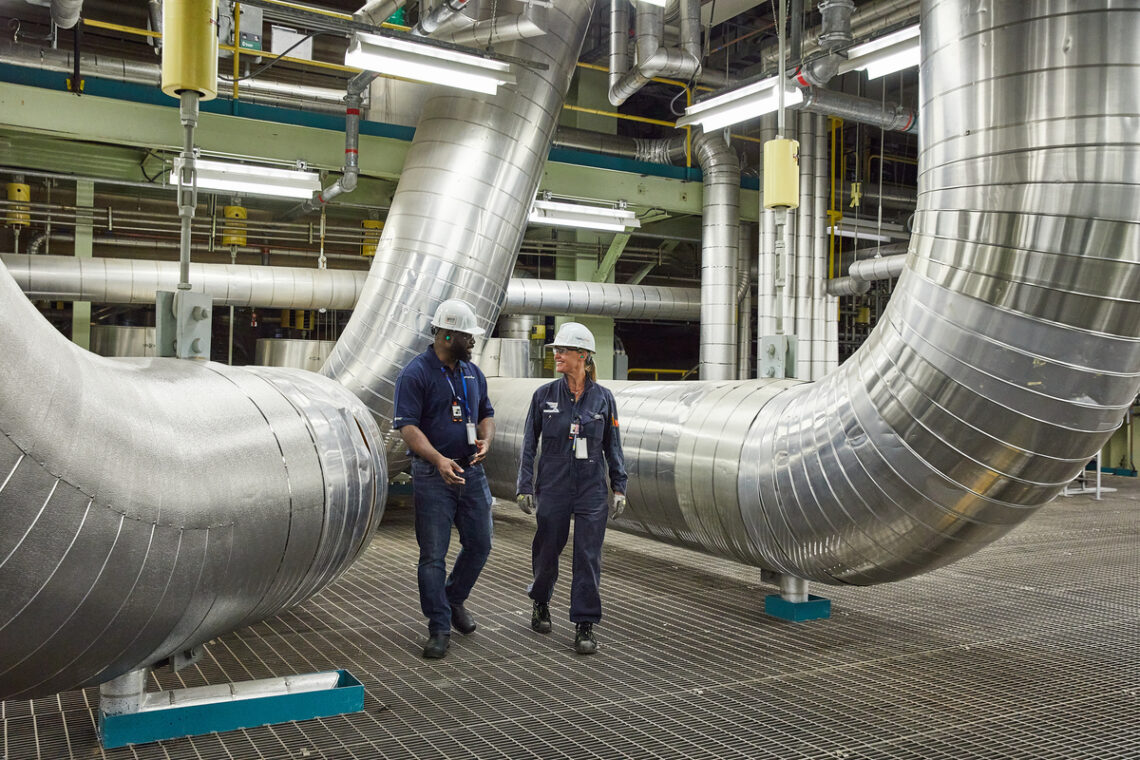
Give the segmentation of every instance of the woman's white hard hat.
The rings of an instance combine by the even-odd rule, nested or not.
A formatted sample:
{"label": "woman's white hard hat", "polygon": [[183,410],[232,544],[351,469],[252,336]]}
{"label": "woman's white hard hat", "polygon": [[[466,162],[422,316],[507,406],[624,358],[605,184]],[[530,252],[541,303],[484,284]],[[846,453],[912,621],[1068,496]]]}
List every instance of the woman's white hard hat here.
{"label": "woman's white hard hat", "polygon": [[595,338],[589,329],[577,322],[566,322],[560,326],[553,340],[547,347],[553,347],[568,348],[596,352]]}

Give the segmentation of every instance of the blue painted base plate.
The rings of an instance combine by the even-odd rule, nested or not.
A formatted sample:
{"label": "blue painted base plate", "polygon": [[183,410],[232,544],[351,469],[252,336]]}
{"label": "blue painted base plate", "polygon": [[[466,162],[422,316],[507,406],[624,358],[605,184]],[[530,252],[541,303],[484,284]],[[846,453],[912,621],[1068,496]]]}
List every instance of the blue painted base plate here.
{"label": "blue painted base plate", "polygon": [[829,599],[809,594],[806,602],[791,602],[784,599],[779,594],[772,594],[765,597],[765,613],[771,616],[794,622],[802,622],[812,620],[830,618],[831,604]]}
{"label": "blue painted base plate", "polygon": [[338,670],[335,685],[330,688],[284,693],[270,693],[281,679],[270,679],[216,687],[198,687],[215,691],[264,695],[241,698],[229,697],[210,702],[179,703],[181,692],[198,691],[162,692],[161,696],[174,695],[170,705],[154,706],[156,694],[149,695],[148,706],[135,713],[109,715],[99,712],[100,732],[104,748],[113,748],[174,738],[291,721],[296,721],[361,711],[363,707],[363,685],[346,670]]}

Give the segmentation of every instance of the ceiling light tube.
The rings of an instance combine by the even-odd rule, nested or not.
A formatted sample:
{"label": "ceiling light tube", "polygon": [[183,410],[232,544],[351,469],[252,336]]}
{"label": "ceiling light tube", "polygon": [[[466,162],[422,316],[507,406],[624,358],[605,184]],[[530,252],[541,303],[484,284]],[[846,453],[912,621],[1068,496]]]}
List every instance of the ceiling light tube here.
{"label": "ceiling light tube", "polygon": [[[258,195],[293,198],[309,198],[321,189],[320,179],[316,173],[270,167],[197,159],[195,163],[196,183],[199,190],[226,192],[242,195]],[[177,186],[181,160],[176,158],[174,170],[170,174],[169,182],[173,188]]]}
{"label": "ceiling light tube", "polygon": [[893,238],[888,235],[878,234],[848,227],[840,227],[828,226],[827,233],[842,237],[863,240],[879,242],[889,242]]}
{"label": "ceiling light tube", "polygon": [[865,71],[869,79],[873,79],[908,68],[917,67],[921,62],[921,52],[918,25],[906,28],[872,41],[855,46],[847,50],[848,60],[839,67],[839,74],[861,69]]}
{"label": "ceiling light tube", "polygon": [[[686,108],[686,115],[677,121],[677,127],[700,125],[707,133],[775,111],[779,108],[779,91],[777,87],[777,78],[773,77],[731,91]],[[803,101],[802,91],[797,87],[785,85],[784,107],[796,106]]]}
{"label": "ceiling light tube", "polygon": [[633,211],[625,209],[618,209],[544,200],[535,200],[529,216],[529,223],[541,226],[554,226],[620,232],[625,232],[641,227],[640,222]]}
{"label": "ceiling light tube", "polygon": [[345,65],[377,73],[430,84],[436,84],[495,95],[499,85],[517,83],[509,63],[393,37],[358,32],[352,40],[345,56]]}
{"label": "ceiling light tube", "polygon": [[668,0],[639,0],[637,1],[647,5],[657,6],[662,8],[666,7]]}

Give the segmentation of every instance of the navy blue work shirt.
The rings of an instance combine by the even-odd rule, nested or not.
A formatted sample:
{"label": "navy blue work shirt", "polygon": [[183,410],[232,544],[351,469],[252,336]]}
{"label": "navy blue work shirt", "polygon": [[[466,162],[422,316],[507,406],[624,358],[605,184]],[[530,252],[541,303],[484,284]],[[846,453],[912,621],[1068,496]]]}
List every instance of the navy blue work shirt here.
{"label": "navy blue work shirt", "polygon": [[[628,485],[620,437],[616,403],[612,392],[587,377],[584,391],[576,403],[564,376],[538,388],[533,395],[525,426],[516,493],[542,495],[545,490],[559,495],[553,498],[567,497],[592,499],[604,504],[608,490],[624,494]],[[579,436],[587,439],[587,459],[576,459],[570,425],[578,423]],[[541,446],[535,478],[535,459],[539,442]],[[608,473],[609,489],[605,486]]]}
{"label": "navy blue work shirt", "polygon": [[[449,370],[440,360],[432,346],[416,357],[403,370],[396,379],[393,427],[398,429],[407,425],[414,425],[420,429],[434,448],[447,458],[458,459],[475,454],[475,447],[467,443],[466,422],[477,424],[486,418],[494,416],[494,410],[487,396],[487,381],[482,371],[472,362],[460,362],[454,370]],[[453,420],[452,401],[457,399],[463,410],[463,420]],[[467,395],[464,399],[464,379]]]}

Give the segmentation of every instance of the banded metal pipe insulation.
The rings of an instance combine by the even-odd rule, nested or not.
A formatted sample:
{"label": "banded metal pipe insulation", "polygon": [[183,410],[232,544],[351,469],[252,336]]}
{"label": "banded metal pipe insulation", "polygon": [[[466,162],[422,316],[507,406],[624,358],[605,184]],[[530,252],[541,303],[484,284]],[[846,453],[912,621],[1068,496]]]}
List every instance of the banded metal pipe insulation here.
{"label": "banded metal pipe insulation", "polygon": [[[1118,425],[1140,386],[1140,186],[1140,148],[1128,97],[1140,89],[1140,9],[1133,3],[1090,4],[1076,0],[994,3],[979,13],[966,0],[927,0],[923,2],[919,203],[907,266],[879,326],[856,355],[819,382],[614,383],[631,482],[625,527],[809,580],[837,584],[872,584],[914,576],[968,555],[1005,534],[1057,494],[1091,459]],[[497,493],[511,495],[525,401],[538,381],[492,380],[499,432],[489,469]]]}

